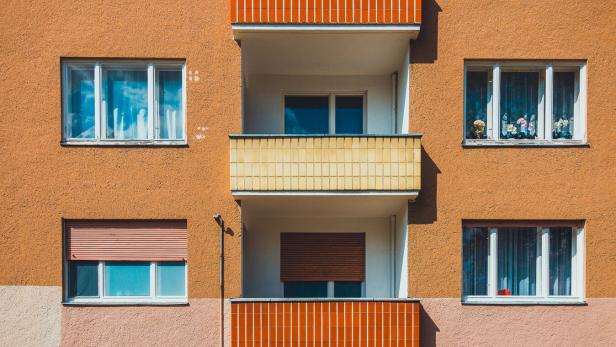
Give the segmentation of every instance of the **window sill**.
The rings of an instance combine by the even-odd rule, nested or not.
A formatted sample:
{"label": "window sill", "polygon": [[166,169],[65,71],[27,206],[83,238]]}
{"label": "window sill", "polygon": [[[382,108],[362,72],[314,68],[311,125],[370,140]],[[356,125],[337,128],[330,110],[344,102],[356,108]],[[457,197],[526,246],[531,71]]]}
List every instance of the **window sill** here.
{"label": "window sill", "polygon": [[473,298],[462,299],[462,305],[538,305],[555,306],[570,305],[574,306],[579,305],[587,305],[585,300],[577,298],[550,298],[546,299],[542,298],[526,297],[515,298],[511,297],[503,298],[482,298],[477,297]]}
{"label": "window sill", "polygon": [[479,140],[467,139],[462,141],[462,147],[467,148],[497,147],[590,147],[590,144],[582,140]]}
{"label": "window sill", "polygon": [[61,302],[65,306],[185,306],[189,305],[188,300],[184,299],[177,300],[72,300]]}
{"label": "window sill", "polygon": [[61,146],[74,147],[148,147],[188,147],[187,140],[109,140],[101,141],[79,140],[65,140],[61,142]]}

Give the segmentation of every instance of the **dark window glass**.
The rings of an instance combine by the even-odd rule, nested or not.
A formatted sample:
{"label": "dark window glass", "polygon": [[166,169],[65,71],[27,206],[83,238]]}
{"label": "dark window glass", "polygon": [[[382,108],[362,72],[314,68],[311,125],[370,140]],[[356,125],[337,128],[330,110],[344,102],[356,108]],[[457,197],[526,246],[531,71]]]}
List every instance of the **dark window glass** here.
{"label": "dark window glass", "polygon": [[549,235],[550,244],[549,259],[550,272],[549,277],[550,284],[549,295],[563,296],[567,296],[571,295],[572,246],[572,228],[550,228]]}
{"label": "dark window glass", "polygon": [[69,297],[94,297],[98,296],[98,261],[69,261],[69,280],[68,287]]}
{"label": "dark window glass", "polygon": [[497,260],[498,266],[498,295],[527,296],[536,295],[537,228],[502,228],[498,230],[498,238],[497,247],[498,256]]}
{"label": "dark window glass", "polygon": [[320,281],[316,282],[284,282],[284,298],[312,298],[319,297],[323,298],[328,296],[327,285],[327,281]]}
{"label": "dark window glass", "polygon": [[537,135],[538,103],[539,93],[539,72],[504,72],[501,74],[500,117],[500,136],[504,139],[534,139]]}
{"label": "dark window glass", "polygon": [[361,282],[341,281],[343,282],[337,281],[334,284],[334,297],[339,298],[353,298],[362,297],[361,292]]}
{"label": "dark window glass", "polygon": [[285,96],[285,134],[325,134],[329,133],[329,96]]}
{"label": "dark window glass", "polygon": [[575,72],[554,72],[554,79],[553,102],[553,121],[552,130],[554,139],[572,139],[574,130],[574,120],[575,88]]}
{"label": "dark window glass", "polygon": [[489,242],[489,234],[487,228],[463,228],[463,295],[487,295],[487,269]]}
{"label": "dark window glass", "polygon": [[335,106],[336,110],[335,117],[335,130],[336,134],[359,134],[363,133],[363,96],[337,96],[335,100]]}
{"label": "dark window glass", "polygon": [[488,71],[468,71],[466,78],[466,101],[465,103],[467,139],[485,139],[487,132],[487,116],[488,94]]}

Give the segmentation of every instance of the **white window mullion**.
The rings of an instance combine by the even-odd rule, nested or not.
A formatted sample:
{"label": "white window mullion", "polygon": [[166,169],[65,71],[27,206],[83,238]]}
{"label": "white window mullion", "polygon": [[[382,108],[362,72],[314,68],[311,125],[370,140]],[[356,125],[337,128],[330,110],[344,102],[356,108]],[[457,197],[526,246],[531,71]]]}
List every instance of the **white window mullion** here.
{"label": "white window mullion", "polygon": [[96,63],[94,69],[94,95],[95,127],[95,138],[98,140],[102,139],[102,124],[104,124],[103,117],[104,117],[103,113],[101,109],[102,97],[101,88],[102,90],[102,80],[101,67],[100,63]]}
{"label": "white window mullion", "polygon": [[539,228],[540,233],[541,237],[541,261],[540,268],[538,269],[541,274],[541,285],[540,287],[541,291],[537,291],[537,295],[548,298],[549,294],[549,228]]}
{"label": "white window mullion", "polygon": [[489,228],[489,241],[488,264],[488,296],[494,298],[497,296],[497,284],[498,280],[497,276],[497,265],[498,267],[497,258],[497,228]]}
{"label": "white window mullion", "polygon": [[[487,125],[486,135],[488,139],[495,139],[493,130],[495,127],[498,128],[498,123],[494,123],[494,119],[493,115],[494,113],[493,106],[494,102],[493,97],[494,90],[493,89],[493,75],[494,77],[493,71],[488,71],[488,80],[487,93],[488,95],[486,119],[486,127]],[[466,128],[465,133],[466,135]]]}
{"label": "white window mullion", "polygon": [[575,268],[573,272],[574,272],[575,276],[572,280],[572,295],[576,296],[582,300],[585,298],[585,250],[584,246],[585,242],[585,233],[583,228],[574,228],[575,233],[571,236],[575,239],[573,244],[575,252],[574,258],[572,263]]}
{"label": "white window mullion", "polygon": [[574,138],[578,140],[586,140],[587,108],[587,77],[586,64],[580,65],[579,74],[579,83],[578,81],[579,88],[576,108],[577,112],[573,113],[578,117],[574,117]]}
{"label": "white window mullion", "polygon": [[103,298],[105,296],[104,289],[104,272],[105,262],[103,261],[99,261],[98,266],[98,290],[99,298]]}
{"label": "white window mullion", "polygon": [[545,128],[545,123],[547,122],[545,108],[545,89],[546,81],[545,70],[539,73],[538,84],[538,104],[537,111],[538,109],[537,120],[537,139],[546,139]]}
{"label": "white window mullion", "polygon": [[148,64],[148,134],[146,137],[147,139],[151,139],[155,137],[154,134],[154,129],[155,107],[154,96],[155,92],[154,88],[155,84],[155,73],[154,64]]}
{"label": "white window mullion", "polygon": [[499,139],[500,135],[500,123],[499,119],[500,109],[500,88],[501,68],[500,64],[494,64],[492,72],[492,116],[492,138],[495,140]]}
{"label": "white window mullion", "polygon": [[553,104],[554,68],[552,64],[548,64],[546,68],[545,89],[545,104],[544,127],[544,131],[539,133],[545,134],[543,138],[550,140],[552,139],[552,126],[554,117],[553,116]]}
{"label": "white window mullion", "polygon": [[151,263],[150,261],[150,296],[151,298],[155,298],[157,294],[156,291],[156,278],[157,266],[157,262],[152,261]]}

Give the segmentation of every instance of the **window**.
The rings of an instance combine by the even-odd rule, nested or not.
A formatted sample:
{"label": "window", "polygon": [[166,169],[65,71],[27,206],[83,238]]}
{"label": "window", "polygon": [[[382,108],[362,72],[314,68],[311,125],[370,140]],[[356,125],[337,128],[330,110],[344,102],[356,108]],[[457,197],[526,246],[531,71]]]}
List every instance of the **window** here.
{"label": "window", "polygon": [[69,261],[68,287],[69,291],[69,302],[99,302],[104,303],[139,302],[143,301],[148,302],[158,301],[165,302],[178,302],[182,303],[186,301],[186,262],[155,262],[133,261]]}
{"label": "window", "polygon": [[363,282],[359,281],[288,281],[283,284],[285,298],[324,298],[328,297],[341,298],[359,298],[365,296],[362,294],[363,286]]}
{"label": "window", "polygon": [[364,233],[302,233],[286,232],[280,234],[280,279],[282,283],[285,297],[364,297],[366,251]]}
{"label": "window", "polygon": [[186,142],[185,129],[185,89],[184,64],[180,62],[124,62],[64,61],[63,66],[63,142],[69,144],[182,144]]}
{"label": "window", "polygon": [[464,224],[463,231],[462,269],[463,277],[463,302],[478,302],[525,303],[540,302],[583,302],[583,228],[577,224],[549,222],[532,224],[526,223],[491,223],[472,222]]}
{"label": "window", "polygon": [[286,134],[361,134],[365,132],[365,120],[364,99],[364,95],[335,95],[288,95],[284,97],[284,129]]}
{"label": "window", "polygon": [[465,69],[465,117],[464,128],[466,144],[496,143],[509,144],[513,143],[526,144],[547,142],[569,144],[586,142],[586,63],[566,62],[545,63],[527,62],[505,62],[499,63],[467,62]]}
{"label": "window", "polygon": [[152,303],[185,303],[187,299],[186,234],[186,221],[65,221],[65,297],[67,303],[127,304]]}

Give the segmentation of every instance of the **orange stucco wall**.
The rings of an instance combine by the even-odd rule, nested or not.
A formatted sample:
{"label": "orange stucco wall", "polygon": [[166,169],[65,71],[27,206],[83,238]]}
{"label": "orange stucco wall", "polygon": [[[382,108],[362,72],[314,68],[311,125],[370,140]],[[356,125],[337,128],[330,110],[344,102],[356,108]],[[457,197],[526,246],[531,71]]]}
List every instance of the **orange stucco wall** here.
{"label": "orange stucco wall", "polygon": [[[227,236],[226,289],[228,296],[238,296],[240,291],[240,210],[229,192],[228,133],[240,133],[241,89],[240,48],[232,39],[226,0],[208,1],[125,1],[121,2],[49,1],[10,1],[0,6],[0,139],[2,158],[0,173],[2,200],[0,235],[0,264],[0,285],[27,285],[60,286],[62,282],[62,254],[61,219],[66,218],[188,219],[189,298],[219,296],[218,278],[219,230],[211,216],[219,211],[233,231],[233,236]],[[184,148],[113,148],[61,146],[61,98],[60,61],[62,57],[139,58],[168,58],[185,59],[188,72],[200,78],[187,81],[187,125],[188,146]]]}
{"label": "orange stucco wall", "polygon": [[[614,115],[616,110],[616,20],[616,7],[612,1],[509,1],[431,0],[424,1],[422,30],[417,41],[412,44],[411,71],[411,131],[423,133],[422,190],[416,203],[409,205],[409,295],[415,297],[436,297],[459,298],[461,294],[461,232],[463,219],[586,219],[586,297],[616,297],[616,251],[616,127]],[[588,148],[462,148],[463,86],[464,59],[578,59],[587,61],[588,79]]]}

